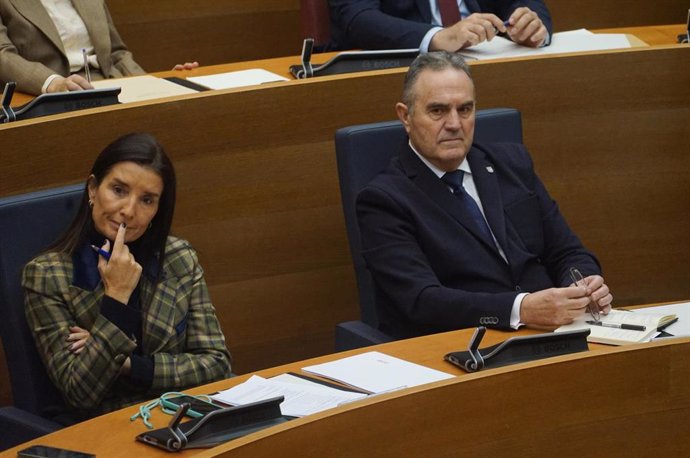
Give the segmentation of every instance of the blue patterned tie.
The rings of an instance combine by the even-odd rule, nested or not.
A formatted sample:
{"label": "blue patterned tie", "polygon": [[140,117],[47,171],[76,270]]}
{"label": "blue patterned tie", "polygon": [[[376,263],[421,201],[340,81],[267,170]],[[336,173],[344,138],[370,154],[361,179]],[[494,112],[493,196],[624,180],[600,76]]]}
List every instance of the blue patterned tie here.
{"label": "blue patterned tie", "polygon": [[476,226],[485,237],[487,241],[491,241],[493,244],[493,237],[489,227],[476,201],[467,193],[462,184],[463,182],[464,171],[460,170],[457,170],[445,173],[441,178],[452,190],[453,193],[461,202],[465,206]]}

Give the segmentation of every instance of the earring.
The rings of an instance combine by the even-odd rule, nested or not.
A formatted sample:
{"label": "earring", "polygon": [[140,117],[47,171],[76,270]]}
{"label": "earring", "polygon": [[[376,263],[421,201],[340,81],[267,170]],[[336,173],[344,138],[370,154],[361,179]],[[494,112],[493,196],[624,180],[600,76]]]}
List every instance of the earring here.
{"label": "earring", "polygon": [[150,222],[148,226],[148,228],[149,230],[152,226],[152,222]]}
{"label": "earring", "polygon": [[91,208],[93,208],[94,204],[92,200],[90,198],[88,201],[88,206]]}

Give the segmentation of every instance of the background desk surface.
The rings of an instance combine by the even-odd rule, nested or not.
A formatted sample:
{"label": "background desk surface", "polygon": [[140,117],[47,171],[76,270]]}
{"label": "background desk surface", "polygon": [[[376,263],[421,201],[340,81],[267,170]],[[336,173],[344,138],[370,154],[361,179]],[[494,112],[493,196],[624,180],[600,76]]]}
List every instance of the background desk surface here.
{"label": "background desk surface", "polygon": [[[217,311],[235,361],[234,371],[241,373],[332,352],[334,324],[358,316],[356,290],[342,216],[332,136],[338,127],[395,118],[393,106],[399,98],[404,68],[200,94],[54,116],[0,127],[3,168],[0,196],[83,181],[97,152],[121,133],[146,130],[152,132],[167,146],[178,170],[179,196],[174,232],[190,241],[199,251]],[[525,137],[538,171],[581,240],[599,256],[618,306],[690,298],[687,232],[690,222],[690,154],[690,131],[686,125],[690,115],[690,46],[664,46],[655,48],[472,64],[480,108],[508,106],[522,110]]]}
{"label": "background desk surface", "polygon": [[[592,456],[654,456],[684,456],[690,442],[690,383],[690,338],[624,347],[592,346],[592,351],[468,374],[441,360],[445,353],[466,348],[472,329],[385,344],[373,349],[456,375],[453,379],[382,395],[261,431],[208,450],[188,450],[177,456],[222,457],[265,457],[288,456],[312,457],[489,456],[548,456],[571,457]],[[95,453],[99,456],[164,457],[167,453],[134,441],[134,437],[145,430],[143,423],[128,421],[137,408],[132,406],[41,438],[32,442]],[[261,371],[258,375],[271,376],[367,350],[357,350]],[[195,393],[208,393],[227,388],[245,380],[247,375],[198,388]],[[485,338],[486,345],[498,342],[513,334],[489,330]],[[152,421],[158,428],[171,418],[155,411]],[[10,457],[26,444],[0,454]]]}
{"label": "background desk surface", "polygon": [[[108,5],[118,30],[139,63],[149,72],[168,70],[176,63],[193,60],[209,65],[294,55],[300,53],[302,38],[300,19],[300,0],[196,0],[192,2],[185,0],[109,0]],[[687,20],[688,0],[666,0],[654,3],[652,8],[647,0],[548,0],[555,31],[585,28],[589,29],[683,23]]]}

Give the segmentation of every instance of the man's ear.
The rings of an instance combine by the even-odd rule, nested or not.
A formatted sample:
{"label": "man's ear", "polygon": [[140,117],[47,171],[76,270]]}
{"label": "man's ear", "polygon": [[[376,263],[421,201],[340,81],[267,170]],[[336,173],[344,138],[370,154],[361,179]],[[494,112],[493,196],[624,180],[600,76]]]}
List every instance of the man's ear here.
{"label": "man's ear", "polygon": [[408,107],[403,102],[398,102],[395,107],[397,115],[403,124],[408,134],[410,130],[409,121],[409,115],[410,115]]}

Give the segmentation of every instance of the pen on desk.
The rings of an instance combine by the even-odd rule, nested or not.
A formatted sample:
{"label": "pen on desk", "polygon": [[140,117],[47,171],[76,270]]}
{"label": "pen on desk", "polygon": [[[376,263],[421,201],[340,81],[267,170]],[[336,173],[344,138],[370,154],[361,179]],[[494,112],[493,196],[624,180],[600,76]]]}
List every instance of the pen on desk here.
{"label": "pen on desk", "polygon": [[82,48],[83,59],[84,65],[85,76],[88,82],[91,83],[91,79],[89,65],[86,49]]}
{"label": "pen on desk", "polygon": [[106,261],[110,259],[111,255],[112,254],[94,245],[91,245],[91,248],[97,253],[105,259],[106,259]]}
{"label": "pen on desk", "polygon": [[645,331],[647,327],[640,325],[629,324],[621,323],[623,324],[604,322],[590,321],[586,321],[587,324],[605,327],[622,329],[626,330]]}

